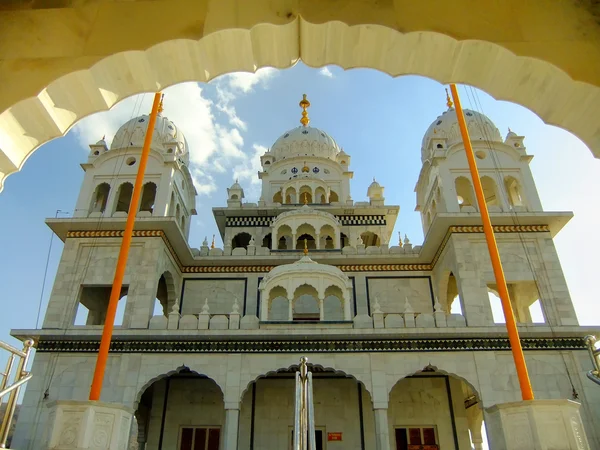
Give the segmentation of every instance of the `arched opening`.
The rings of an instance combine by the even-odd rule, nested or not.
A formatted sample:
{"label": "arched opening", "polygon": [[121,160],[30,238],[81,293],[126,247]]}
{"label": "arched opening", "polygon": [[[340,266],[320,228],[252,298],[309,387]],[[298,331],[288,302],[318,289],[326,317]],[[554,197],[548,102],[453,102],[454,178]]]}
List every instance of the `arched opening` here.
{"label": "arched opening", "polygon": [[306,204],[312,204],[313,202],[312,189],[308,186],[303,186],[300,188],[299,195],[299,203]]}
{"label": "arched opening", "polygon": [[335,202],[339,202],[339,198],[337,193],[331,189],[329,197],[329,202],[331,203]]}
{"label": "arched opening", "polygon": [[180,226],[182,230],[182,231],[186,231],[185,230],[186,221],[185,216],[182,215],[180,219]]}
{"label": "arched opening", "polygon": [[334,249],[335,245],[336,233],[334,229],[331,225],[323,225],[320,230],[320,249]]}
{"label": "arched opening", "polygon": [[457,198],[458,203],[461,210],[466,207],[475,207],[475,201],[473,188],[471,182],[468,178],[464,177],[459,177],[455,179],[455,187]]}
{"label": "arched opening", "polygon": [[[93,326],[104,325],[111,292],[113,286],[83,286],[80,291],[79,302],[73,320],[73,325],[78,326]],[[127,300],[128,286],[123,286],[121,290],[114,323],[115,326],[122,326],[124,323],[125,311]]]}
{"label": "arched opening", "polygon": [[302,250],[306,247],[309,250],[315,250],[316,248],[316,243],[315,238],[311,235],[306,233],[301,235],[297,238],[296,245],[296,250]]}
{"label": "arched opening", "polygon": [[458,288],[457,281],[453,273],[450,273],[448,280],[447,292],[446,299],[446,310],[451,314],[463,314],[462,307],[462,302],[459,296],[459,292]]}
{"label": "arched opening", "polygon": [[283,204],[283,199],[281,191],[277,191],[274,195],[273,197],[273,201],[274,203],[278,203]]}
{"label": "arched opening", "polygon": [[500,206],[497,189],[496,183],[491,177],[487,176],[481,177],[481,182],[485,200],[488,206]]}
{"label": "arched opening", "polygon": [[337,286],[329,286],[325,291],[325,296],[323,302],[323,320],[328,321],[340,321],[351,318],[345,318],[344,313],[344,298],[342,290]]}
{"label": "arched opening", "polygon": [[234,236],[232,240],[232,249],[239,248],[243,248],[247,249],[252,237],[249,233],[243,232]]}
{"label": "arched opening", "polygon": [[271,249],[272,245],[272,235],[273,234],[269,233],[263,238],[262,243],[262,247],[268,248]]}
{"label": "arched opening", "polygon": [[285,203],[288,204],[295,204],[297,203],[296,198],[296,191],[293,187],[289,187],[286,189],[285,196]]}
{"label": "arched opening", "polygon": [[[546,320],[536,281],[519,281],[517,282],[508,282],[507,287],[512,309],[517,323],[527,324],[546,323]],[[496,284],[488,284],[488,294],[494,322],[498,324],[505,323],[505,319],[500,298]]]}
{"label": "arched opening", "polygon": [[238,200],[238,195],[236,194],[232,194],[230,198],[232,200]]}
{"label": "arched opening", "polygon": [[319,306],[318,294],[316,289],[312,286],[305,284],[295,289],[292,307],[293,314],[291,319],[294,321],[319,321],[321,318],[321,312]]}
{"label": "arched opening", "polygon": [[372,232],[365,232],[360,235],[362,241],[365,246],[365,247],[376,246],[380,246],[380,239],[378,235]]}
{"label": "arched opening", "polygon": [[120,185],[117,192],[117,200],[115,210],[115,212],[123,212],[127,213],[129,210],[133,190],[133,186],[130,182],[125,182]]}
{"label": "arched opening", "polygon": [[343,233],[341,233],[340,236],[340,248],[343,248],[349,245],[349,240],[348,236]]}
{"label": "arched opening", "polygon": [[[369,431],[373,429],[374,419],[371,395],[361,382],[341,371],[311,363],[315,358],[309,357],[308,370],[312,373],[314,400],[316,449],[335,448],[360,448],[372,449],[376,448],[374,432]],[[248,384],[242,395],[239,429],[238,449],[289,449],[293,447],[295,374],[299,369],[297,356],[290,356],[291,366],[260,375]],[[328,432],[343,431],[342,442],[328,442]],[[360,442],[364,441],[365,446],[361,447]]]}
{"label": "arched opening", "polygon": [[175,193],[173,192],[172,191],[168,208],[169,212],[169,216],[174,216],[175,214]]}
{"label": "arched opening", "polygon": [[324,204],[328,203],[327,202],[327,195],[325,189],[322,187],[317,187],[315,191],[315,203]]}
{"label": "arched opening", "polygon": [[481,449],[482,442],[483,414],[479,395],[470,384],[458,377],[437,371],[433,366],[427,366],[423,370],[398,381],[389,393],[388,422],[393,425],[392,441],[394,449],[409,450],[416,448],[454,448],[457,441],[458,448]]}
{"label": "arched opening", "polygon": [[524,207],[524,201],[522,196],[521,189],[519,183],[513,176],[508,176],[504,178],[505,191],[506,190],[508,202],[511,207]]}
{"label": "arched opening", "polygon": [[175,302],[176,297],[175,286],[172,274],[169,272],[164,272],[159,279],[153,311],[153,316],[161,315],[168,316],[169,313]]}
{"label": "arched opening", "polygon": [[140,211],[144,211],[152,213],[154,209],[154,205],[156,196],[157,188],[156,184],[151,182],[147,182],[149,183],[144,184],[142,191],[140,207]]}
{"label": "arched opening", "polygon": [[173,373],[160,378],[149,385],[140,395],[135,414],[138,428],[137,433],[138,448],[170,448],[180,450],[216,450],[220,448],[225,424],[225,412],[222,391],[215,381],[184,366]]}
{"label": "arched opening", "polygon": [[290,321],[290,314],[289,301],[287,297],[287,291],[283,288],[279,286],[275,286],[269,293],[268,296],[269,300],[268,305],[268,320],[275,321]]}
{"label": "arched opening", "polygon": [[92,200],[92,204],[90,208],[90,213],[103,213],[106,209],[107,204],[110,191],[110,185],[107,183],[100,183],[96,188],[94,192]]}
{"label": "arched opening", "polygon": [[177,204],[175,210],[175,216],[176,218],[180,218],[181,216],[181,208],[179,204]]}
{"label": "arched opening", "polygon": [[292,239],[292,232],[291,228],[287,225],[283,225],[278,228],[276,233],[277,239],[277,249],[281,250],[294,249]]}

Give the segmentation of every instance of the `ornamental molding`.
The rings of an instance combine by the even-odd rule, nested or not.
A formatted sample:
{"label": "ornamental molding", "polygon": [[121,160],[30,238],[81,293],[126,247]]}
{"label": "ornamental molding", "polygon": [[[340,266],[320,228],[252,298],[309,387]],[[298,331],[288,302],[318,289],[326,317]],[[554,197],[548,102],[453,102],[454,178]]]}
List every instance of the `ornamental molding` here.
{"label": "ornamental molding", "polygon": [[[358,340],[245,340],[241,341],[229,340],[119,340],[118,338],[111,341],[110,352],[115,353],[285,353],[307,352],[320,353],[385,352],[492,351],[511,351],[509,338],[465,338],[443,339],[380,339]],[[524,351],[586,350],[583,338],[579,337],[547,338],[523,338],[521,341]],[[90,353],[97,352],[99,348],[99,341],[89,340],[47,340],[41,339],[36,346],[38,352],[75,353]]]}
{"label": "ornamental molding", "polygon": [[[383,272],[432,271],[446,246],[452,234],[483,233],[483,226],[450,226],[430,264],[370,264],[338,265],[334,266],[344,272]],[[161,238],[176,262],[181,273],[186,274],[213,273],[266,273],[273,269],[276,265],[230,266],[225,265],[213,266],[184,266],[181,262],[164,232],[160,230],[134,230],[133,237],[154,237]],[[549,225],[510,225],[508,226],[493,226],[494,232],[499,233],[525,233],[550,232]],[[119,238],[123,236],[123,231],[109,230],[96,231],[68,231],[66,237],[71,238]]]}

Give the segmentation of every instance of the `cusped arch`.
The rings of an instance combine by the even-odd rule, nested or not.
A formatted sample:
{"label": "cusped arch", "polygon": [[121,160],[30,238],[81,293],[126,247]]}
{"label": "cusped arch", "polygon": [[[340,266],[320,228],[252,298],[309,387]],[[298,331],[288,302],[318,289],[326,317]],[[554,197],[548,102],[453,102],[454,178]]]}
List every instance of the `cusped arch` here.
{"label": "cusped arch", "polygon": [[[158,369],[140,385],[138,384],[136,396],[131,407],[135,410],[137,410],[140,401],[145,391],[152,385],[161,379],[165,379],[183,372],[191,373],[211,380],[218,386],[222,396],[223,401],[225,401],[225,387],[224,380],[219,380],[218,374],[208,374],[206,370],[196,370],[185,365],[183,365],[163,373]],[[149,372],[145,372],[146,376]]]}
{"label": "cusped arch", "polygon": [[[375,69],[395,77],[408,74],[425,76],[441,83],[459,82],[482,89],[497,99],[521,104],[540,116],[546,123],[564,128],[579,137],[589,146],[596,157],[600,157],[600,124],[594,118],[600,116],[600,87],[585,82],[575,81],[564,71],[541,57],[519,56],[499,44],[473,38],[462,40],[434,31],[418,30],[403,33],[391,27],[372,23],[347,25],[341,16],[324,23],[312,23],[299,16],[285,24],[273,25],[271,17],[256,16],[256,22],[246,21],[247,29],[236,27],[213,30],[198,40],[176,39],[157,43],[144,50],[136,49],[110,55],[89,67],[74,71],[67,63],[37,82],[46,87],[37,95],[27,98],[12,98],[13,106],[2,105],[0,117],[0,191],[7,176],[19,170],[33,151],[46,142],[63,135],[79,120],[94,113],[107,110],[126,97],[190,80],[205,82],[225,73],[244,71],[253,72],[262,67],[288,68],[301,58],[308,66],[337,65],[345,69],[362,67]],[[174,71],[169,60],[189,61],[189,54],[201,54],[200,64],[185,64]],[[373,11],[366,10],[352,17],[372,17]],[[74,86],[85,95],[66,95],[73,92]],[[416,54],[429,56],[420,58],[410,57]],[[472,69],[486,66],[486,71]],[[462,58],[447,58],[459,54]],[[52,81],[57,73],[63,75]]]}
{"label": "cusped arch", "polygon": [[[328,372],[346,378],[353,379],[363,387],[369,394],[372,398],[372,385],[369,372],[365,373],[359,373],[355,374],[345,370],[337,369],[329,364],[323,364],[312,362],[313,360],[318,359],[318,355],[310,355],[308,365],[310,371],[318,370],[320,372]],[[244,374],[240,381],[240,385],[245,387],[240,390],[240,401],[242,401],[244,396],[254,383],[261,379],[267,378],[278,374],[299,371],[299,362],[291,363],[287,367],[283,367],[260,374]],[[300,359],[295,355],[290,355],[291,358]]]}

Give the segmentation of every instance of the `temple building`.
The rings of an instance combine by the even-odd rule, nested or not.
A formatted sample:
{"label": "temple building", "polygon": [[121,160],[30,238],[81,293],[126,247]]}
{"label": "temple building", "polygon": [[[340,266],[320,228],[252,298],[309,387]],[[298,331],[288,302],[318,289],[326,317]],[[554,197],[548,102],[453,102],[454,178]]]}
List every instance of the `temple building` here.
{"label": "temple building", "polygon": [[[261,194],[257,203],[245,202],[244,188],[236,181],[223,194],[223,206],[212,209],[224,246],[219,249],[209,235],[197,249],[188,242],[197,197],[188,166],[190,150],[183,131],[161,113],[156,121],[121,298],[122,317],[115,328],[101,399],[134,412],[134,422],[101,422],[131,436],[141,450],[291,450],[294,427],[294,374],[303,355],[307,357],[314,380],[314,409],[318,450],[454,450],[483,449],[482,424],[486,424],[491,447],[504,438],[487,424],[497,405],[522,399],[504,323],[495,323],[490,298],[497,290],[454,107],[450,105],[425,132],[421,147],[422,167],[414,189],[425,238],[421,246],[393,234],[401,207],[386,204],[384,187],[375,178],[359,201],[351,197],[351,154],[366,151],[309,124],[307,97],[303,98],[301,125],[284,132],[261,157]],[[108,147],[104,139],[91,145],[74,217],[47,219],[47,224],[65,244],[42,328],[11,331],[19,339],[34,338],[37,349],[13,441],[14,448],[31,450],[45,448],[76,448],[78,437],[68,410],[55,418],[50,407],[55,400],[87,400],[122,236],[149,117],[144,115],[124,123]],[[510,131],[504,138],[491,120],[480,112],[465,110],[466,118],[500,251],[536,399],[580,401],[582,422],[569,422],[577,435],[587,435],[591,448],[600,448],[600,390],[585,377],[590,363],[582,337],[598,330],[579,326],[552,237],[572,218],[572,213],[544,211],[530,169],[524,137]],[[530,308],[536,304],[544,318],[534,321]],[[548,439],[562,428],[549,427]],[[59,435],[49,432],[55,420]]]}

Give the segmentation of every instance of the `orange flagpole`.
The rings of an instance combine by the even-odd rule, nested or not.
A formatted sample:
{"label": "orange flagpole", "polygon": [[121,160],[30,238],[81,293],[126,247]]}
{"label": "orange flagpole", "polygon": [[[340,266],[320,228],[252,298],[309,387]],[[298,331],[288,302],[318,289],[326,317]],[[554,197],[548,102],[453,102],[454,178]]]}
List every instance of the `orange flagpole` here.
{"label": "orange flagpole", "polygon": [[482,186],[471,143],[458,92],[455,83],[450,86],[462,137],[478,204],[481,214],[484,232],[499,293],[506,322],[506,326],[518,377],[523,400],[533,400],[534,396],[530,381],[515,319],[499,254],[498,248],[485,199]]}
{"label": "orange flagpole", "polygon": [[93,379],[88,400],[99,400],[101,393],[104,375],[110,347],[114,325],[114,321],[119,300],[134,227],[136,214],[141,194],[142,186],[154,129],[161,102],[161,94],[156,92],[154,99],[143,147],[131,200],[124,232],[117,263],[104,326]]}

